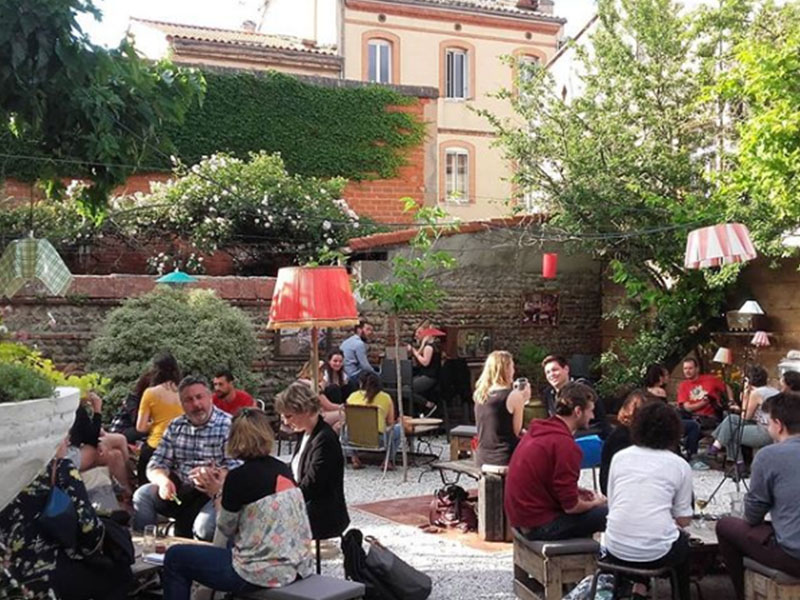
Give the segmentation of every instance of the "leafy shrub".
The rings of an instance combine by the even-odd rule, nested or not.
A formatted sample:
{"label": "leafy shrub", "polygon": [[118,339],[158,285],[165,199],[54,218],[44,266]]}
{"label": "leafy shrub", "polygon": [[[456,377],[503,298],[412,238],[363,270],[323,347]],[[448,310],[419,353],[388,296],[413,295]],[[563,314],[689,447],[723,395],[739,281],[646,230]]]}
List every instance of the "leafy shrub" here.
{"label": "leafy shrub", "polygon": [[46,377],[30,367],[15,363],[0,363],[0,403],[50,397],[53,393],[54,387]]}
{"label": "leafy shrub", "polygon": [[237,380],[237,386],[254,392],[258,382],[250,369],[256,354],[257,344],[252,321],[240,310],[231,306],[209,290],[194,290],[186,292],[161,286],[150,293],[127,301],[108,315],[98,337],[93,340],[89,347],[91,367],[110,378],[112,384],[103,408],[107,415],[115,410],[119,402],[124,399],[140,375],[147,370],[154,356],[164,351],[172,352],[185,374],[192,373],[212,377],[216,369],[222,367],[229,368]]}

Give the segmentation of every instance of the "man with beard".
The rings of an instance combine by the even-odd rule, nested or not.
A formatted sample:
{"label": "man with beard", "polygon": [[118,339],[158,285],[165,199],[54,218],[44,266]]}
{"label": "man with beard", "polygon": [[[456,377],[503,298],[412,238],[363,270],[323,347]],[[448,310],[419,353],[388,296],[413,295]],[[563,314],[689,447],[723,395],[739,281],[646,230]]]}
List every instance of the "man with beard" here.
{"label": "man with beard", "polygon": [[[542,367],[548,384],[543,393],[548,415],[552,417],[556,414],[557,397],[559,392],[569,383],[573,381],[592,387],[589,381],[582,379],[572,379],[570,375],[570,368],[566,359],[558,355],[549,355],[542,362]],[[603,401],[595,393],[594,416],[588,424],[575,432],[575,437],[583,437],[589,435],[597,435],[604,440],[611,432],[611,428],[606,418],[606,413]]]}
{"label": "man with beard", "polygon": [[213,399],[214,405],[230,415],[234,417],[241,408],[251,407],[255,406],[255,402],[251,395],[244,390],[238,389],[234,386],[234,376],[228,369],[223,369],[216,372],[212,382],[214,390]]}
{"label": "man with beard", "polygon": [[341,344],[340,349],[344,358],[344,369],[349,381],[358,383],[363,372],[379,374],[370,364],[367,357],[367,344],[373,332],[373,326],[364,320],[360,320],[358,324],[354,327],[354,333]]}
{"label": "man with beard", "polygon": [[505,510],[511,524],[529,540],[556,540],[577,537],[591,537],[595,532],[604,530],[608,511],[606,499],[602,494],[578,487],[582,452],[573,437],[576,431],[587,426],[592,417],[596,395],[590,387],[576,382],[566,384],[558,393],[554,415],[548,419],[532,421],[527,434],[522,438],[513,454],[509,465],[505,490]]}
{"label": "man with beard", "polygon": [[169,425],[147,466],[147,477],[150,483],[139,487],[134,494],[134,530],[140,531],[147,525],[156,524],[158,514],[175,518],[175,536],[192,537],[209,541],[213,539],[216,522],[214,500],[221,492],[225,474],[239,463],[226,456],[226,446],[231,425],[231,416],[213,405],[211,392],[205,378],[187,375],[179,384],[178,391],[184,414],[174,419]]}

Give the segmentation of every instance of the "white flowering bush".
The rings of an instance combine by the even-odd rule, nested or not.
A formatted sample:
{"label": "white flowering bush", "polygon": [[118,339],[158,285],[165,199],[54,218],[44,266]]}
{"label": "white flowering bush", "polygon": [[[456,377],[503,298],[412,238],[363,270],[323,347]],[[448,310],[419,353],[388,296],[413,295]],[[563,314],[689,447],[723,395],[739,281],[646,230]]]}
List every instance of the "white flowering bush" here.
{"label": "white flowering bush", "polygon": [[131,216],[118,221],[128,235],[136,237],[173,235],[190,244],[192,252],[178,258],[163,253],[151,257],[150,264],[154,271],[165,272],[176,266],[195,273],[203,271],[199,253],[212,253],[219,250],[228,251],[244,270],[261,260],[284,263],[301,263],[316,260],[343,244],[350,238],[373,229],[372,224],[364,223],[341,196],[346,180],[338,178],[328,180],[288,174],[280,155],[261,152],[243,160],[221,153],[206,157],[171,181],[155,185],[152,194],[140,195],[115,203],[114,208]]}

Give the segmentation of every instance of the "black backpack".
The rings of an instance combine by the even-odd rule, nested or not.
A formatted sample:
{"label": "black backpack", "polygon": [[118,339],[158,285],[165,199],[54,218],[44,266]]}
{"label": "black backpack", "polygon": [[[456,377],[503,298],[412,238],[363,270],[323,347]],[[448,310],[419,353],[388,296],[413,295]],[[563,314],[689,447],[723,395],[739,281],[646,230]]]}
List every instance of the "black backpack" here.
{"label": "black backpack", "polygon": [[345,577],[350,580],[363,583],[366,589],[364,596],[364,600],[402,600],[371,571],[366,564],[366,554],[363,548],[363,536],[361,531],[357,529],[351,529],[343,535],[341,546],[344,559],[344,565]]}

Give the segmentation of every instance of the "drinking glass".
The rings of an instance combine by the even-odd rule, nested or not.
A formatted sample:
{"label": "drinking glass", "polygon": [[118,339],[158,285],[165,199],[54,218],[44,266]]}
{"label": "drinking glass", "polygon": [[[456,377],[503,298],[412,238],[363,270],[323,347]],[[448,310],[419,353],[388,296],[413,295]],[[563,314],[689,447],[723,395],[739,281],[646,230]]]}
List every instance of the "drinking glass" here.
{"label": "drinking glass", "polygon": [[143,553],[148,554],[156,551],[157,525],[146,525],[143,530]]}

